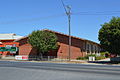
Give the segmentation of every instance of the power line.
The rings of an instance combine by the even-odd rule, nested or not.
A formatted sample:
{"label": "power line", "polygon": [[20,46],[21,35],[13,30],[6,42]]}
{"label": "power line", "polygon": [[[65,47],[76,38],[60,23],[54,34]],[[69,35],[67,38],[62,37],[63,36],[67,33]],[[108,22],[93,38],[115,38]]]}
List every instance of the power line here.
{"label": "power line", "polygon": [[109,15],[120,14],[120,11],[102,11],[100,12],[77,12],[71,14],[73,15]]}
{"label": "power line", "polygon": [[[40,17],[28,19],[23,19],[19,20],[11,21],[0,22],[0,24],[13,24],[25,22],[37,21],[51,19],[65,16],[64,12],[63,14],[53,15],[44,17]],[[92,16],[90,15],[94,16],[98,16],[97,15],[101,16],[108,15],[118,15],[119,14],[120,16],[120,11],[103,11],[99,12],[81,12],[69,13],[72,15],[85,15]],[[64,7],[65,11],[67,11],[67,9],[65,8]],[[68,14],[67,12],[65,13]],[[63,6],[65,7],[65,5]]]}
{"label": "power line", "polygon": [[65,5],[63,1],[64,0],[61,0],[61,2],[63,6],[66,13],[67,14],[66,6]]}
{"label": "power line", "polygon": [[48,16],[44,17],[40,17],[28,19],[24,19],[12,21],[0,22],[0,24],[12,24],[25,22],[38,21],[43,20],[56,18],[61,17],[66,15],[64,14],[59,14],[57,15]]}
{"label": "power line", "polygon": [[83,12],[77,12],[80,13],[119,13],[120,11],[99,11],[95,12],[91,11],[87,11]]}
{"label": "power line", "polygon": [[93,15],[91,16],[102,15],[100,16],[105,15],[115,15],[119,14],[120,16],[120,13],[115,13],[103,14],[88,14],[76,13],[72,13],[72,15]]}

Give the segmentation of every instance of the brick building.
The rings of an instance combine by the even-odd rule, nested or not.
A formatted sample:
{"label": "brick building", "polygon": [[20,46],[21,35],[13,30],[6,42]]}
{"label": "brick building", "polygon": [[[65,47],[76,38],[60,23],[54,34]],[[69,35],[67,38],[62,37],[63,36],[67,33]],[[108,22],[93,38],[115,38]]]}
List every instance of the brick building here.
{"label": "brick building", "polygon": [[[81,57],[83,57],[89,54],[95,54],[99,55],[100,51],[100,46],[99,44],[89,40],[84,39],[77,37],[71,36],[71,42],[72,40],[71,44],[72,42],[71,49],[71,59],[75,59],[80,56]],[[58,39],[58,43],[59,47],[58,49],[53,51],[49,51],[47,55],[44,56],[55,56],[61,58],[68,58],[69,54],[68,56],[68,50],[69,44],[68,46],[69,37],[68,35],[61,33],[50,30],[45,29],[44,31],[47,31],[55,33]],[[34,55],[38,55],[38,53],[36,49],[35,48],[31,48],[33,47],[26,41],[28,41],[28,37],[24,37],[15,41],[18,42],[19,42],[19,55],[26,55],[30,56],[29,55],[33,56]]]}
{"label": "brick building", "polygon": [[[11,33],[7,34],[0,34],[0,47],[19,47],[19,43],[17,42],[15,42],[13,41],[17,39],[22,37],[24,36],[19,36],[15,34]],[[0,56],[1,54],[3,58],[4,57],[8,55],[12,55],[16,54],[17,55],[16,53],[8,51],[0,51]]]}

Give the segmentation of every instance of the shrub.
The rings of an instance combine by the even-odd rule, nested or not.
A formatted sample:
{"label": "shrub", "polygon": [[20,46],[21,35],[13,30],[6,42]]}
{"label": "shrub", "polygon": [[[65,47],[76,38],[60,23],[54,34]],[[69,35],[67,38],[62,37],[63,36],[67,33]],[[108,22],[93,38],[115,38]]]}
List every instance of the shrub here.
{"label": "shrub", "polygon": [[[85,60],[89,59],[90,55],[91,57],[95,57],[95,60],[99,60],[107,58],[105,56],[105,55],[107,52],[103,52],[102,51],[101,56],[96,56],[96,54],[91,54],[84,57],[79,57],[75,59],[80,60]],[[109,54],[110,53],[108,53],[108,54]]]}
{"label": "shrub", "polygon": [[98,56],[94,58],[97,60],[105,59],[107,57],[103,56]]}
{"label": "shrub", "polygon": [[91,56],[92,57],[96,57],[96,55],[95,54],[92,54],[88,55],[88,57]]}
{"label": "shrub", "polygon": [[109,55],[111,54],[107,52],[101,52],[100,55],[106,57],[106,58],[111,57]]}
{"label": "shrub", "polygon": [[88,59],[87,55],[86,57],[81,57],[75,58],[78,60],[87,60]]}

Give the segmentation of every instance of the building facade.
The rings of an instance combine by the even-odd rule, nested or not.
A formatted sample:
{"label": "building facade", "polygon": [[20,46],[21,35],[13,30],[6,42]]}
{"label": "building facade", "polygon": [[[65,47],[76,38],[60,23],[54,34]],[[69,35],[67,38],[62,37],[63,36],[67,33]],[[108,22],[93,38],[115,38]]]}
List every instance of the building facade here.
{"label": "building facade", "polygon": [[[15,42],[13,41],[17,39],[22,37],[24,36],[19,36],[15,34],[11,33],[9,34],[0,34],[0,47],[19,47],[19,43],[17,42]],[[17,55],[17,52],[4,51],[0,51],[0,55],[3,57],[8,56]]]}
{"label": "building facade", "polygon": [[[71,54],[70,58],[73,59],[75,59],[79,57],[83,57],[89,54],[95,54],[100,55],[100,44],[96,43],[92,41],[76,37],[72,36],[71,37],[71,44],[72,42],[71,47],[71,52],[70,56]],[[58,58],[61,58],[68,59],[69,55],[68,48],[69,50],[68,40],[69,42],[69,36],[65,34],[49,30],[45,29],[44,31],[46,31],[50,32],[55,33],[58,39],[58,42],[57,40],[59,47],[57,50],[52,50],[47,53],[48,54],[44,56],[54,56]],[[24,37],[15,41],[18,42],[19,42],[19,55],[25,55],[32,56],[37,55],[39,54],[36,49],[31,46],[28,42],[28,37]]]}

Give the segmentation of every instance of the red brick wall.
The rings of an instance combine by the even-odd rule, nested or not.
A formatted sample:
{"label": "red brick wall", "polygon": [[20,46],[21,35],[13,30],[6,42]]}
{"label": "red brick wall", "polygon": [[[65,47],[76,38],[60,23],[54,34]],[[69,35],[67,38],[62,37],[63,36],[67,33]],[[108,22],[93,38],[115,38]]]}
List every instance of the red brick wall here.
{"label": "red brick wall", "polygon": [[[69,47],[68,43],[69,37],[68,36],[64,36],[60,34],[56,34],[58,38],[59,45],[60,45],[57,55],[59,58],[68,58],[69,56]],[[81,56],[81,57],[85,55],[84,52],[84,46],[85,42],[79,39],[73,38],[71,40],[72,44],[71,49],[71,59],[75,59],[79,57],[77,56]]]}
{"label": "red brick wall", "polygon": [[25,39],[21,39],[19,42],[19,55],[37,55],[37,50],[33,48],[32,47],[29,43],[28,45],[28,38],[23,38]]}
{"label": "red brick wall", "polygon": [[[69,37],[67,36],[56,33],[55,33],[58,38],[59,46],[60,46],[58,50],[56,51],[50,51],[48,55],[51,56],[56,56],[60,58],[68,58],[69,54],[68,56],[68,47],[69,49],[68,45],[68,41]],[[71,59],[75,59],[79,56],[82,56],[80,57],[84,56],[84,51],[83,53],[84,47],[85,42],[82,40],[74,38],[72,38],[71,54]],[[19,41],[20,45],[19,50],[19,55],[37,55],[37,52],[35,48],[34,50],[30,44],[28,44],[27,40],[29,39],[27,38],[23,38],[25,39],[22,39]]]}
{"label": "red brick wall", "polygon": [[32,48],[33,47],[29,44],[23,44],[25,45],[21,45],[19,48],[19,55],[37,55],[37,53],[36,49]]}

